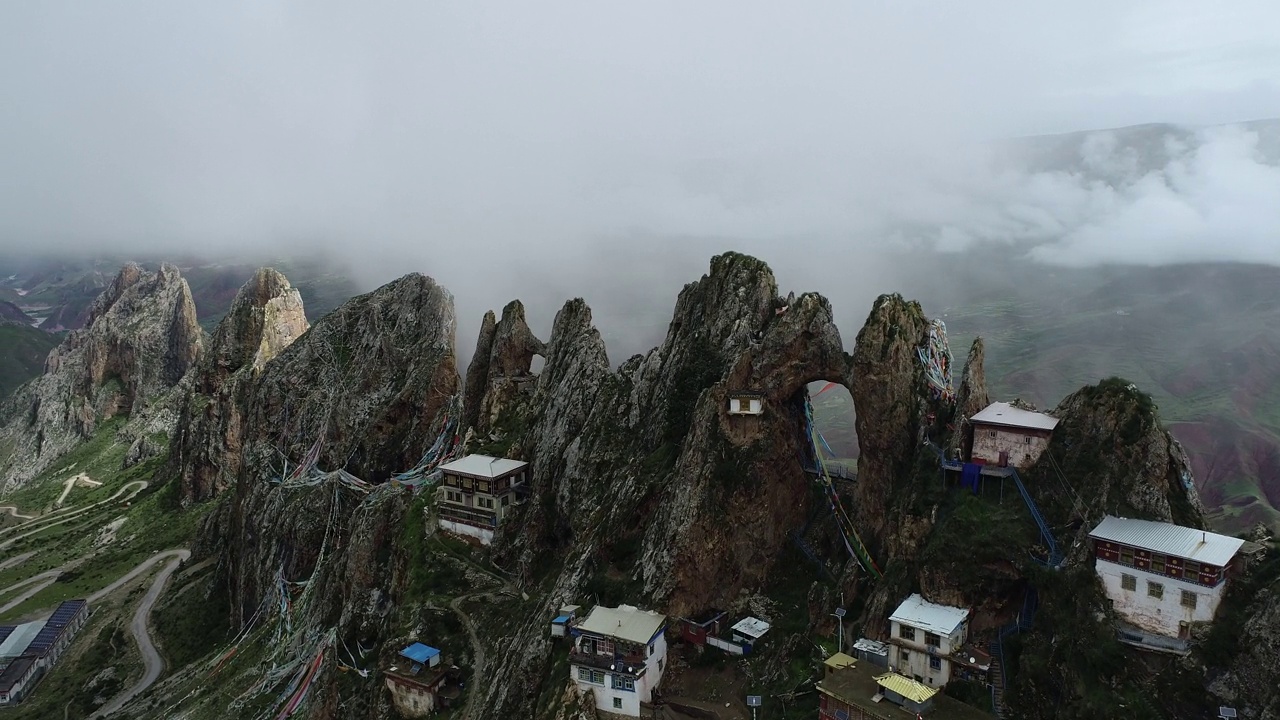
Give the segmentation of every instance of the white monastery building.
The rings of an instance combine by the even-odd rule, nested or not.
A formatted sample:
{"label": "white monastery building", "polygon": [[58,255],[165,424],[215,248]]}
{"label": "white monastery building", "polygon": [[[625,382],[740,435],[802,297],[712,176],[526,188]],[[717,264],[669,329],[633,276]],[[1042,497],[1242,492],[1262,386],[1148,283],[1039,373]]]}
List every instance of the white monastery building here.
{"label": "white monastery building", "polygon": [[950,680],[952,669],[951,654],[960,650],[967,640],[969,609],[931,603],[918,594],[912,594],[890,616],[890,643],[895,646],[889,653],[888,663],[892,669],[900,674],[932,687],[942,687]]}
{"label": "white monastery building", "polygon": [[439,526],[442,530],[475,538],[487,545],[492,541],[495,530],[516,502],[518,493],[527,479],[527,462],[473,454],[439,467],[443,476],[440,489]]}
{"label": "white monastery building", "polygon": [[1117,613],[1140,632],[1126,634],[1122,628],[1121,639],[1136,644],[1154,644],[1139,639],[1144,633],[1174,639],[1182,643],[1163,645],[1173,650],[1186,645],[1192,623],[1212,621],[1221,602],[1228,581],[1240,568],[1238,552],[1245,541],[1207,531],[1160,522],[1108,516],[1089,533],[1094,545],[1096,570]]}
{"label": "white monastery building", "polygon": [[666,664],[667,646],[665,638],[666,616],[655,612],[640,610],[627,604],[615,608],[596,606],[586,618],[570,629],[574,639],[570,654],[570,676],[580,691],[592,690],[598,710],[618,715],[640,717],[642,703],[651,703],[653,690],[659,685]]}

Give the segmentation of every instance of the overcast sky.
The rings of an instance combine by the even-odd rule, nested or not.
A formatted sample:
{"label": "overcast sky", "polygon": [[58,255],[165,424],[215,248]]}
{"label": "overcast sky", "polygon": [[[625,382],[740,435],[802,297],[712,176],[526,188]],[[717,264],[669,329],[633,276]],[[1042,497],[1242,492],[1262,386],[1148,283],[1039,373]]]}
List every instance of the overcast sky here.
{"label": "overcast sky", "polygon": [[[1033,259],[1072,264],[1230,259],[1280,263],[1280,179],[1274,135],[1229,127],[1171,139],[1158,132],[1137,150],[1105,134],[1080,142],[1073,166],[1032,172],[1015,156],[992,156],[987,140],[1157,122],[1206,125],[1280,116],[1280,6],[1274,0],[1032,3],[856,2],[464,2],[62,2],[0,2],[0,246],[237,250],[282,247],[331,247],[369,283],[417,269],[437,277],[456,293],[463,316],[538,289],[553,297],[650,287],[665,292],[704,271],[707,255],[734,247],[762,254],[798,290],[862,283],[870,294],[892,281],[875,249],[920,243],[958,251],[979,242],[1010,243]],[[640,265],[610,260],[643,244],[660,254]],[[1159,163],[1143,164],[1152,147],[1161,148]]]}

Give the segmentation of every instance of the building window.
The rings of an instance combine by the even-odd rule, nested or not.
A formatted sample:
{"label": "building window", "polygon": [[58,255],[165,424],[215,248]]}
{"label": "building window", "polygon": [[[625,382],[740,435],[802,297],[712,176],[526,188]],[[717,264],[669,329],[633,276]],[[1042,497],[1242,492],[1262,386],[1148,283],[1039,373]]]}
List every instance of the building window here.
{"label": "building window", "polygon": [[659,659],[657,666],[659,672],[660,674],[663,670],[664,663],[663,659]]}
{"label": "building window", "polygon": [[997,431],[995,430],[991,430],[989,431],[988,432],[988,437],[993,439],[997,437]]}
{"label": "building window", "polygon": [[634,680],[633,678],[616,675],[612,675],[612,688],[616,690],[621,690],[634,691]]}
{"label": "building window", "polygon": [[1030,444],[1032,440],[1031,436],[1024,436],[1024,440],[1026,444]]}
{"label": "building window", "polygon": [[903,648],[900,652],[900,658],[901,662],[905,664],[910,662],[910,652]]}
{"label": "building window", "polygon": [[1121,549],[1120,556],[1120,564],[1131,567],[1134,565],[1134,552],[1132,548],[1125,547]]}
{"label": "building window", "polygon": [[939,635],[929,632],[925,632],[925,644],[929,646],[940,647],[941,644]]}
{"label": "building window", "polygon": [[941,659],[937,657],[929,657],[929,665],[931,670],[941,670]]}
{"label": "building window", "polygon": [[613,700],[613,705],[614,709],[622,709],[622,699],[615,697]]}
{"label": "building window", "polygon": [[1181,593],[1181,606],[1193,609],[1197,607],[1197,594],[1191,591],[1183,590]]}
{"label": "building window", "polygon": [[510,500],[510,495],[503,495],[501,498],[501,505],[504,507],[508,507]]}
{"label": "building window", "polygon": [[1123,590],[1130,591],[1136,591],[1136,577],[1128,574],[1122,574],[1121,579],[1121,586]]}
{"label": "building window", "polygon": [[593,670],[591,673],[591,682],[595,684],[599,684],[603,685],[604,681],[604,675],[603,671]]}
{"label": "building window", "polygon": [[1164,555],[1153,555],[1151,560],[1150,567],[1151,572],[1159,574],[1165,574],[1166,570],[1166,560]]}
{"label": "building window", "polygon": [[909,626],[899,624],[899,635],[902,639],[914,641],[915,639],[915,629]]}
{"label": "building window", "polygon": [[589,669],[579,667],[577,673],[578,671],[578,679],[583,682],[591,682],[591,672]]}
{"label": "building window", "polygon": [[1163,584],[1148,581],[1147,586],[1147,592],[1148,596],[1158,599],[1162,599],[1163,595]]}

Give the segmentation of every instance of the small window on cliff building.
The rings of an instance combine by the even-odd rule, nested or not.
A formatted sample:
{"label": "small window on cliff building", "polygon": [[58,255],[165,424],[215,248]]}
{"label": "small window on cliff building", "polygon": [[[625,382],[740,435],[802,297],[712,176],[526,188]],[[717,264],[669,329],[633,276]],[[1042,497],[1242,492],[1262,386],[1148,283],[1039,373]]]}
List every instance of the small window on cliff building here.
{"label": "small window on cliff building", "polygon": [[899,635],[902,639],[914,641],[915,639],[915,629],[909,626],[899,624]]}
{"label": "small window on cliff building", "polygon": [[1195,609],[1197,605],[1197,594],[1194,592],[1183,590],[1181,594],[1181,605],[1186,608]]}
{"label": "small window on cliff building", "polygon": [[1163,595],[1163,584],[1148,581],[1147,586],[1147,592],[1148,596],[1158,599],[1162,599]]}
{"label": "small window on cliff building", "polygon": [[1031,436],[1024,436],[1024,440],[1026,444],[1030,444],[1032,440]]}
{"label": "small window on cliff building", "polygon": [[988,432],[988,437],[993,439],[997,437],[997,431],[995,430],[991,430],[989,431]]}
{"label": "small window on cliff building", "polygon": [[1123,590],[1130,591],[1136,591],[1136,577],[1128,574],[1122,574],[1121,581],[1121,586]]}

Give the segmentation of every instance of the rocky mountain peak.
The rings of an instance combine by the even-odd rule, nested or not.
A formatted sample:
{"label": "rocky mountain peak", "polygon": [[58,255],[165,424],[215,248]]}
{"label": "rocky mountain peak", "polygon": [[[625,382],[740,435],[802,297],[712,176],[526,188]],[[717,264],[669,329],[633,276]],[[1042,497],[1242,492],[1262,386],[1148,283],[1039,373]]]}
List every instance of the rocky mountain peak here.
{"label": "rocky mountain peak", "polygon": [[246,391],[269,362],[309,328],[300,294],[280,272],[269,268],[260,268],[238,292],[229,310],[215,330],[207,352],[194,372],[192,391],[184,400],[170,453],[168,472],[179,481],[179,496],[184,504],[203,501],[217,494],[234,482],[240,465],[242,405]]}
{"label": "rocky mountain peak", "polygon": [[950,445],[953,450],[960,448],[968,419],[990,405],[983,365],[985,358],[985,349],[982,337],[977,337],[972,343],[962,371],[956,393],[956,402],[953,419],[954,429]]}
{"label": "rocky mountain peak", "polygon": [[514,300],[503,308],[501,320],[496,321],[492,311],[487,312],[482,322],[475,352],[467,371],[464,399],[464,424],[480,436],[487,435],[504,407],[514,401],[522,389],[531,389],[534,378],[531,369],[534,356],[546,356],[546,344],[534,336],[526,322],[524,305],[518,300]]}
{"label": "rocky mountain peak", "polygon": [[204,342],[189,287],[175,266],[166,265],[151,273],[132,263],[124,266],[91,307],[89,325],[71,332],[46,360],[45,374],[16,391],[0,409],[0,436],[9,439],[10,457],[0,457],[0,473],[4,487],[13,488],[40,474],[52,460],[94,433],[98,421],[115,416],[136,414],[151,400],[177,385],[201,354]]}
{"label": "rocky mountain peak", "polygon": [[1051,413],[1060,419],[1047,453],[1053,461],[1038,464],[1036,477],[1048,478],[1062,468],[1074,469],[1072,480],[1074,514],[1095,523],[1104,513],[1164,521],[1197,528],[1207,527],[1186,452],[1161,423],[1154,401],[1130,382],[1113,377],[1069,395]]}

